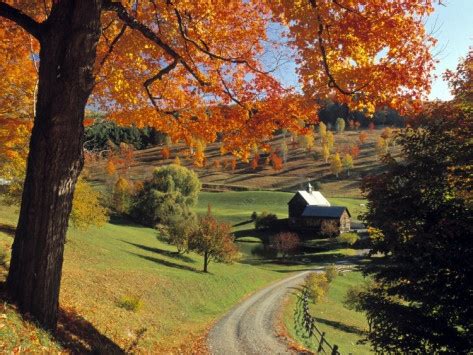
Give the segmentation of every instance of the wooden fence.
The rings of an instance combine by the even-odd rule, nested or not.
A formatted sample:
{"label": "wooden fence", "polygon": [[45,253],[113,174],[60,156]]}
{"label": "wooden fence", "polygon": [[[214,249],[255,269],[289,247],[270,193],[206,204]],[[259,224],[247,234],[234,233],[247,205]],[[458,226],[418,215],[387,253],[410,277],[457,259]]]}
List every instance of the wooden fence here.
{"label": "wooden fence", "polygon": [[317,327],[315,317],[312,316],[309,311],[309,299],[308,290],[304,287],[300,294],[298,298],[296,309],[296,315],[299,311],[299,317],[301,322],[304,329],[308,334],[308,339],[314,339],[317,345],[318,342],[317,354],[323,354],[340,355],[337,344],[332,345],[327,341],[325,336],[326,334]]}

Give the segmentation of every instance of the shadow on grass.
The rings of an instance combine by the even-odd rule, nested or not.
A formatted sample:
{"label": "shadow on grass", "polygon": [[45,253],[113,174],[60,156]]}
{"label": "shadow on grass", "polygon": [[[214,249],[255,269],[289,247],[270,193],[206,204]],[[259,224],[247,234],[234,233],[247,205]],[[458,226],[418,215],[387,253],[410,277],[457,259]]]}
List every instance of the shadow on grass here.
{"label": "shadow on grass", "polygon": [[195,261],[191,258],[185,255],[176,252],[160,249],[161,248],[150,247],[143,245],[130,242],[124,240],[120,240],[123,242],[136,247],[143,250],[159,254],[168,257],[181,260],[185,262],[190,262],[194,263]]}
{"label": "shadow on grass", "polygon": [[[101,354],[124,354],[128,353],[128,349],[124,350],[112,340],[95,328],[93,324],[88,321],[80,315],[73,311],[60,308],[58,312],[58,324],[55,332],[50,333],[51,338],[69,353],[74,354],[92,353]],[[7,294],[5,282],[0,282],[0,301],[3,305],[15,310],[16,307]],[[143,334],[136,332],[136,338],[131,342],[129,347],[131,351],[138,343]],[[28,317],[22,318],[35,324],[34,319]],[[27,331],[32,331],[30,327]],[[41,326],[35,325],[39,328]]]}
{"label": "shadow on grass", "polygon": [[143,225],[136,223],[130,219],[125,217],[114,214],[111,214],[109,218],[109,223],[112,224],[122,226],[138,227],[145,228],[150,228]]}
{"label": "shadow on grass", "polygon": [[15,237],[16,227],[11,225],[0,223],[0,232],[2,232],[10,236],[11,237]]}
{"label": "shadow on grass", "polygon": [[201,272],[192,267],[185,265],[179,264],[161,259],[149,256],[139,254],[131,252],[126,252],[130,254],[149,261],[168,267],[185,270],[199,273]]}
{"label": "shadow on grass", "polygon": [[344,332],[351,333],[359,335],[363,335],[364,333],[362,330],[357,327],[344,324],[344,323],[338,321],[334,321],[322,318],[317,317],[313,318],[318,322],[332,327],[340,330]]}
{"label": "shadow on grass", "polygon": [[253,221],[251,220],[245,220],[247,221],[243,221],[235,224],[231,227],[236,227],[244,225],[253,223]]}
{"label": "shadow on grass", "polygon": [[91,353],[98,354],[126,354],[127,352],[106,336],[100,333],[91,323],[75,312],[61,309],[58,316],[58,327],[56,331],[53,335],[56,340],[61,343],[61,345],[73,354]]}

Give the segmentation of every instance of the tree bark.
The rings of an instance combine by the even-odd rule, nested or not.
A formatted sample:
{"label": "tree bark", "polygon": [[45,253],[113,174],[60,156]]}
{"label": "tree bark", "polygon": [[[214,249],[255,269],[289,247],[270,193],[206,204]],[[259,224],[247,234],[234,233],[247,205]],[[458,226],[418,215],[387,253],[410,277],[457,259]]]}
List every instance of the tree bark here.
{"label": "tree bark", "polygon": [[206,274],[208,271],[208,261],[209,263],[208,256],[208,252],[204,252],[204,268],[203,270]]}
{"label": "tree bark", "polygon": [[39,81],[36,114],[31,138],[27,169],[19,220],[14,242],[7,284],[10,295],[17,304],[21,312],[30,314],[45,328],[54,329],[56,325],[64,246],[75,184],[83,165],[83,122],[85,107],[94,84],[93,70],[96,54],[96,47],[100,34],[100,26],[101,0],[63,0],[55,2],[48,19],[41,27],[40,41],[41,45],[40,56]]}

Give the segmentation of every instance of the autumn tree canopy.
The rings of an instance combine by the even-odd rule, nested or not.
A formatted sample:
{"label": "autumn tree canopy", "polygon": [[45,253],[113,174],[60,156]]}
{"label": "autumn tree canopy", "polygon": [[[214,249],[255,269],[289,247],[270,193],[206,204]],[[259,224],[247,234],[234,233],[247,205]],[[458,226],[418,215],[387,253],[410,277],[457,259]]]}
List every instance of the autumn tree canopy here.
{"label": "autumn tree canopy", "polygon": [[[218,133],[222,143],[221,154],[232,153],[247,161],[252,148],[281,127],[295,132],[306,130],[300,122],[316,122],[315,99],[328,98],[347,103],[350,108],[365,108],[369,113],[381,105],[401,109],[416,108],[429,86],[429,71],[433,63],[429,50],[434,41],[425,31],[422,19],[432,11],[432,0],[386,1],[364,0],[309,0],[305,1],[273,0],[208,1],[180,0],[121,1],[103,0],[10,0],[0,2],[0,36],[7,39],[0,47],[2,70],[13,75],[12,85],[7,85],[7,111],[1,111],[0,146],[11,139],[2,129],[24,113],[34,116],[22,203],[7,283],[10,295],[16,300],[21,311],[32,315],[47,328],[55,328],[65,238],[75,185],[83,165],[84,119],[86,104],[106,112],[110,118],[124,124],[149,125],[187,143],[216,140]],[[272,74],[287,46],[291,46],[296,55],[303,94],[282,86]],[[13,104],[17,87],[27,94],[25,104]],[[271,37],[266,30],[274,23],[281,27],[281,35]],[[265,61],[268,53],[274,53],[275,63]]]}

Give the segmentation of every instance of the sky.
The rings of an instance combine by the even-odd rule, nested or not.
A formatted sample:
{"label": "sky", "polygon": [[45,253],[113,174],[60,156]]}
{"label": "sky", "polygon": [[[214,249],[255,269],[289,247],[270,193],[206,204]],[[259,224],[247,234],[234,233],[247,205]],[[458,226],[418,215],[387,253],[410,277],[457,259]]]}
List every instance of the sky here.
{"label": "sky", "polygon": [[447,83],[441,79],[441,75],[447,69],[455,69],[459,61],[460,57],[465,57],[469,47],[473,46],[473,0],[443,0],[442,3],[446,6],[437,5],[436,10],[430,17],[427,23],[427,28],[432,29],[435,24],[436,30],[433,35],[438,39],[438,43],[433,53],[437,53],[437,58],[440,62],[437,65],[435,73],[438,77],[433,83],[432,90],[429,97],[431,99],[436,99],[447,100],[451,98]]}
{"label": "sky", "polygon": [[[432,90],[428,99],[450,100],[451,96],[447,83],[443,80],[442,75],[446,69],[455,69],[461,57],[465,57],[468,51],[468,48],[473,46],[473,0],[441,0],[442,5],[436,4],[436,11],[426,20],[426,27],[428,31],[433,33],[438,42],[432,52],[439,62],[434,73],[437,77],[432,84]],[[297,82],[296,67],[294,62],[288,62],[283,65],[275,72],[275,76],[287,86],[301,87]]]}

